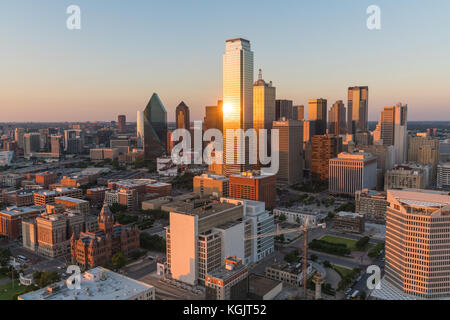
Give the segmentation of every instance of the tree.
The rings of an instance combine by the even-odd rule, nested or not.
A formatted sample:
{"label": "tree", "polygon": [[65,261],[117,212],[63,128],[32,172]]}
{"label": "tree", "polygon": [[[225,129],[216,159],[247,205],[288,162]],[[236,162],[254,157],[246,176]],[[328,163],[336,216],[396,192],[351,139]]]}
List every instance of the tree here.
{"label": "tree", "polygon": [[11,255],[11,250],[10,252],[9,248],[0,248],[0,266],[7,266],[9,262]]}
{"label": "tree", "polygon": [[127,206],[125,205],[123,205],[118,203],[114,203],[110,206],[109,206],[112,213],[115,214],[119,212],[123,212],[127,210]]}
{"label": "tree", "polygon": [[366,236],[362,238],[355,243],[355,246],[357,250],[361,251],[365,250],[370,240],[370,237]]}
{"label": "tree", "polygon": [[323,266],[326,268],[332,268],[332,264],[327,260],[323,262]]}
{"label": "tree", "polygon": [[118,269],[119,269],[123,267],[127,264],[127,260],[126,258],[122,252],[117,252],[112,258],[112,262],[115,268]]}
{"label": "tree", "polygon": [[287,218],[286,217],[282,212],[278,217],[279,220],[282,221],[286,221]]}
{"label": "tree", "polygon": [[141,248],[142,248],[153,251],[164,252],[166,251],[166,241],[161,237],[157,235],[150,235],[147,233],[143,232],[141,233],[140,234],[140,244]]}
{"label": "tree", "polygon": [[318,256],[314,254],[311,254],[310,259],[311,261],[316,262],[318,260]]}

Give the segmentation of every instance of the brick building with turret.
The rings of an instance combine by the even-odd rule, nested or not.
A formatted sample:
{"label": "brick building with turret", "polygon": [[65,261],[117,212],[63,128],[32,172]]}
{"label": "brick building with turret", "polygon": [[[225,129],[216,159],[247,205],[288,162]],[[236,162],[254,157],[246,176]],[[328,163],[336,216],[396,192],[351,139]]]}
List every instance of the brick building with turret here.
{"label": "brick building with turret", "polygon": [[82,232],[77,238],[76,234],[73,234],[70,242],[72,263],[75,263],[85,269],[90,269],[111,261],[112,256],[121,251],[125,256],[129,256],[133,252],[139,250],[140,243],[139,240],[139,231],[136,226],[131,227],[118,224],[114,224],[114,217],[107,204],[105,203],[100,213],[98,220],[98,230],[94,232]]}

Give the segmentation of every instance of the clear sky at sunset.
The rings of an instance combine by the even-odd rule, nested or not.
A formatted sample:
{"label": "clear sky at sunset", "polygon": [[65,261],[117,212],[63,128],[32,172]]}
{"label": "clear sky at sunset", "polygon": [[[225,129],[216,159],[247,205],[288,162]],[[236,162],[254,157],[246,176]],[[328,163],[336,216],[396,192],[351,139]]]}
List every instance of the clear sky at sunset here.
{"label": "clear sky at sunset", "polygon": [[[255,79],[259,68],[263,68],[263,78],[277,86],[277,98],[294,100],[295,104],[306,104],[309,98],[327,98],[329,107],[337,100],[347,100],[347,86],[369,85],[369,121],[377,120],[383,107],[400,101],[409,105],[409,120],[450,120],[450,0],[317,0],[313,1],[291,0],[230,0],[226,1],[206,0],[108,0],[0,0],[0,121],[91,121],[116,119],[118,114],[126,114],[129,121],[136,121],[136,110],[143,110],[153,92],[157,92],[167,109],[169,120],[174,120],[175,106],[182,100],[190,107],[192,120],[203,119],[205,105],[213,105],[221,95],[221,81],[222,56],[227,38],[242,37],[250,40],[255,57]],[[372,4],[381,6],[381,31],[369,31],[366,26],[366,8]],[[71,3],[81,7],[81,30],[66,29],[66,9]]]}

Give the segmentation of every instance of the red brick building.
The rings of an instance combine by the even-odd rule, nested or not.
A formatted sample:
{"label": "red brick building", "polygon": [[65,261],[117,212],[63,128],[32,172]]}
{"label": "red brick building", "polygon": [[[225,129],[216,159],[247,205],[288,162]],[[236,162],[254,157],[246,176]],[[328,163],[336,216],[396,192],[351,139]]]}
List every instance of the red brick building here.
{"label": "red brick building", "polygon": [[36,208],[22,207],[12,207],[0,211],[0,235],[6,236],[9,240],[14,240],[20,237],[22,233],[22,221],[25,219],[32,218],[38,216],[42,211]]}
{"label": "red brick building", "polygon": [[133,252],[139,250],[140,243],[139,240],[139,231],[136,226],[132,228],[124,225],[114,224],[114,218],[107,204],[105,203],[99,216],[98,221],[99,230],[92,232],[81,232],[78,238],[74,233],[71,239],[71,252],[72,262],[77,264],[86,270],[102,264],[111,260],[112,256],[121,251],[125,256],[129,256]]}
{"label": "red brick building", "polygon": [[100,204],[98,203],[103,203],[105,198],[105,192],[109,189],[105,187],[97,187],[95,188],[87,189],[86,192],[86,198],[89,199],[90,203],[93,205]]}
{"label": "red brick building", "polygon": [[265,202],[267,208],[274,208],[276,203],[276,184],[277,180],[275,175],[262,175],[257,171],[249,171],[247,172],[243,172],[239,175],[231,175],[229,178],[229,197],[234,198],[251,200]]}
{"label": "red brick building", "polygon": [[37,173],[35,176],[35,180],[36,184],[47,187],[51,184],[53,184],[56,182],[57,178],[56,173],[50,172],[44,172],[40,173]]}

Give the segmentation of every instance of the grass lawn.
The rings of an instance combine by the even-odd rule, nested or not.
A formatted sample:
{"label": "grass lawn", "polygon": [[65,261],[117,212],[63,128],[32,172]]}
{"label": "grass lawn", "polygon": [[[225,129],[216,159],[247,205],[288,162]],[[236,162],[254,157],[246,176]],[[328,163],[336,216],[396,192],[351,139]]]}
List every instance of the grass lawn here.
{"label": "grass lawn", "polygon": [[333,267],[340,275],[342,279],[346,274],[347,274],[351,272],[351,270],[345,267],[340,266],[336,265],[333,265]]}
{"label": "grass lawn", "polygon": [[337,237],[327,235],[319,239],[332,243],[339,244],[345,244],[351,251],[355,251],[356,249],[355,245],[357,241],[352,239]]}
{"label": "grass lawn", "polygon": [[21,294],[25,291],[25,287],[21,285],[20,284],[16,279],[14,283],[14,288],[12,288],[12,283],[10,282],[6,284],[0,285],[0,300],[12,300],[14,295],[17,294]]}

